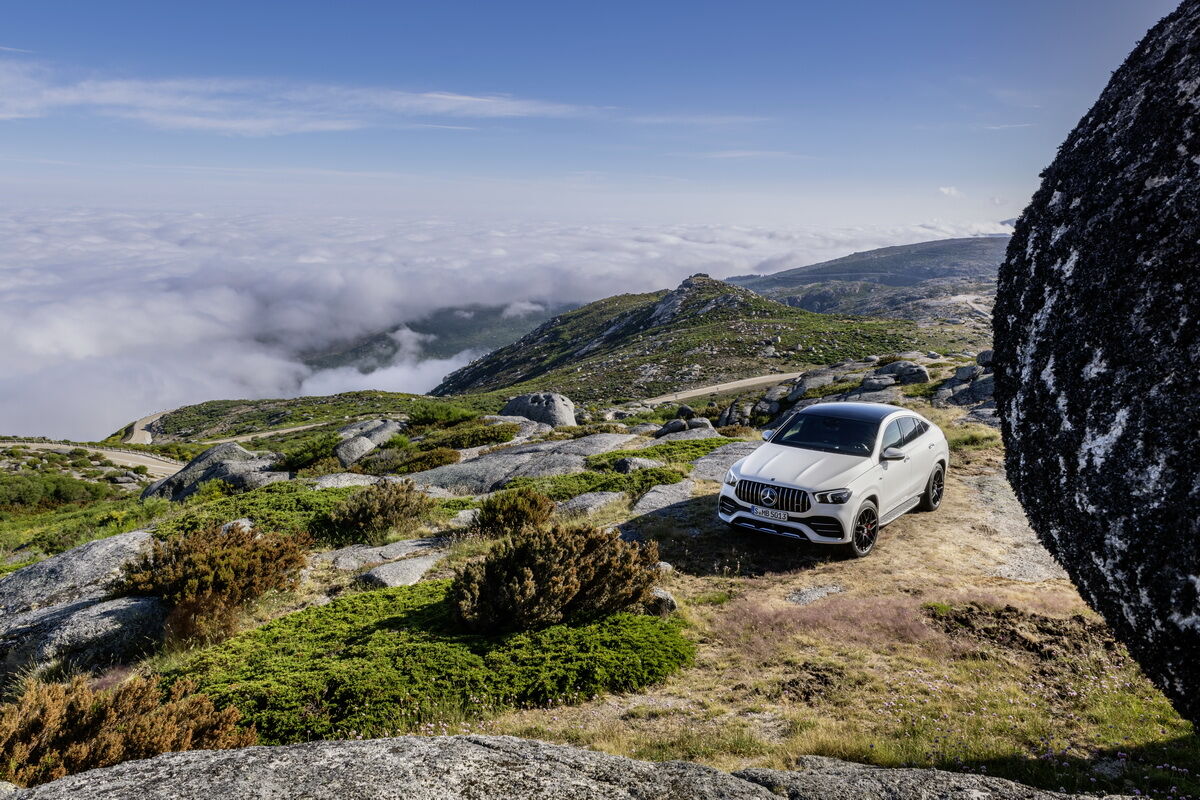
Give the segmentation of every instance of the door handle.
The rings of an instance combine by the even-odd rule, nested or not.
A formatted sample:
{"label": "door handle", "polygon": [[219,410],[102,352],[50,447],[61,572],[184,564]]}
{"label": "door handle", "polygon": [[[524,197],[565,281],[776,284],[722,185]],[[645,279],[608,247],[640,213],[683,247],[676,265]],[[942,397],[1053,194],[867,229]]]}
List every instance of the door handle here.
{"label": "door handle", "polygon": [[928,446],[928,449],[932,449],[931,450],[935,448],[935,444],[934,443],[930,443]]}

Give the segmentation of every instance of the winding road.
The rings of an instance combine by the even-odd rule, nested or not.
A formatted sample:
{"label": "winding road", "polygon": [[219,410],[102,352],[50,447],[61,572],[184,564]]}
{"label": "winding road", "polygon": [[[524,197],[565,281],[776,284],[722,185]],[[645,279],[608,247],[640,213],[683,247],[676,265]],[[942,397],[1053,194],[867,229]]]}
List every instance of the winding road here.
{"label": "winding road", "polygon": [[781,383],[799,377],[804,372],[794,372],[790,373],[774,373],[769,375],[747,378],[668,394],[640,401],[646,404],[655,404],[679,401],[706,395],[753,388]]}
{"label": "winding road", "polygon": [[183,463],[164,457],[146,453],[140,453],[78,444],[13,440],[0,440],[0,447],[19,446],[31,449],[55,450],[60,449],[81,449],[102,455],[119,466],[130,468],[140,466],[146,467],[149,475],[157,479],[173,475],[183,467]]}

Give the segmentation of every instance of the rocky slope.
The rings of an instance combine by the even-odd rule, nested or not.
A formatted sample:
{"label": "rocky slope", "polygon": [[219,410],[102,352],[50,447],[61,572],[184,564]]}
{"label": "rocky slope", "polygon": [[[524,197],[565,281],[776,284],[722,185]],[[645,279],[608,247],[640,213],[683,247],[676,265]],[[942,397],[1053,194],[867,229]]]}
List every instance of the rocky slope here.
{"label": "rocky slope", "polygon": [[943,240],[866,251],[830,261],[761,275],[733,276],[728,281],[789,305],[816,312],[871,315],[917,319],[960,319],[964,322],[980,315],[990,304],[995,292],[996,276],[1008,242],[1008,236],[980,237]]}
{"label": "rocky slope", "polygon": [[1017,227],[1001,275],[996,322],[997,387],[1011,480],[1040,537],[1184,716],[1200,721],[1200,519],[1194,510],[1200,497],[1200,453],[1195,446],[1200,417],[1195,400],[1195,377],[1200,368],[1200,150],[1200,1],[1188,0],[1147,35],[1112,78],[1095,105],[1069,135]]}
{"label": "rocky slope", "polygon": [[158,800],[269,799],[274,800],[507,800],[512,797],[527,800],[729,800],[848,800],[869,797],[916,800],[934,797],[979,800],[1050,800],[1068,795],[1036,790],[1003,779],[920,769],[886,770],[824,758],[800,758],[797,771],[750,769],[731,774],[683,761],[652,763],[511,737],[460,736],[452,737],[408,737],[363,741],[321,742],[285,747],[175,753],[64,778],[43,786],[6,795],[11,800],[119,800],[150,795]]}
{"label": "rocky slope", "polygon": [[813,314],[768,300],[747,290],[697,274],[669,292],[611,297],[555,318],[508,347],[502,348],[446,377],[433,394],[449,395],[505,389],[515,393],[536,389],[559,391],[584,401],[621,397],[646,397],[669,391],[767,373],[797,363],[823,363],[841,358],[907,349],[926,338],[912,323]]}

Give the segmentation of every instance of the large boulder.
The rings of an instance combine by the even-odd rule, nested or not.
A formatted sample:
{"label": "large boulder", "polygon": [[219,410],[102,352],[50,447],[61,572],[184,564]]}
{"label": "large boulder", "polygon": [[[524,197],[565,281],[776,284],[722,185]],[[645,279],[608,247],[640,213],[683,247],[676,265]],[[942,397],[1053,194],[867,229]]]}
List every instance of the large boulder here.
{"label": "large boulder", "polygon": [[679,761],[645,762],[562,745],[500,736],[405,737],[391,739],[326,741],[276,747],[176,752],[77,774],[18,793],[15,800],[126,800],[132,797],[153,797],[159,800],[222,800],[226,798],[271,798],[277,800],[450,800],[461,797],[473,800],[629,800],[652,798],[659,800],[819,800],[973,798],[992,800],[1056,800],[1070,796],[1031,788],[999,778],[922,769],[881,769],[824,758],[800,757],[797,771],[753,769],[731,774],[703,765]]}
{"label": "large boulder", "polygon": [[376,448],[385,444],[406,428],[405,424],[398,421],[379,419],[355,423],[342,428],[338,433],[344,438],[334,449],[334,453],[343,467],[348,467]]}
{"label": "large boulder", "polygon": [[87,600],[23,613],[0,618],[0,677],[52,666],[73,670],[90,670],[127,662],[148,652],[161,642],[167,608],[158,598],[134,598],[130,597],[97,602]]}
{"label": "large boulder", "polygon": [[576,425],[575,406],[570,399],[561,394],[545,392],[524,395],[510,399],[502,410],[500,415],[509,416],[520,416],[556,427]]}
{"label": "large boulder", "polygon": [[290,473],[273,470],[274,466],[279,457],[276,453],[257,453],[246,450],[236,443],[229,442],[214,446],[195,458],[178,472],[149,486],[142,494],[142,498],[161,497],[174,501],[183,500],[195,493],[203,483],[213,480],[222,480],[236,489],[252,489],[271,483],[290,479]]}
{"label": "large boulder", "polygon": [[1000,273],[995,315],[995,392],[1002,418],[1008,475],[1039,538],[1183,716],[1200,722],[1200,515],[1195,511],[1200,497],[1200,408],[1196,401],[1196,377],[1200,370],[1200,21],[1200,0],[1187,0],[1152,29],[1115,74],[1097,102],[1068,137],[1017,225]]}
{"label": "large boulder", "polygon": [[418,582],[428,571],[445,557],[446,552],[442,550],[430,552],[424,555],[386,563],[372,569],[356,577],[354,583],[363,588],[386,588],[412,585]]}
{"label": "large boulder", "polygon": [[16,571],[0,580],[0,620],[32,610],[85,600],[99,600],[109,593],[120,576],[123,568],[140,554],[152,535],[149,531],[138,530],[90,542]]}

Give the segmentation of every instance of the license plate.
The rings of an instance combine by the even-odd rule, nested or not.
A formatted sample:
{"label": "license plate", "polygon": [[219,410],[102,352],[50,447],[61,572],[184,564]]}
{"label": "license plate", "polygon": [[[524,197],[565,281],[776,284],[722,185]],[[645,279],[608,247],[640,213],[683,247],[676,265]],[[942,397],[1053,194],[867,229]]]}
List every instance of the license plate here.
{"label": "license plate", "polygon": [[752,515],[778,521],[787,521],[788,517],[787,513],[783,511],[752,506],[751,511]]}

